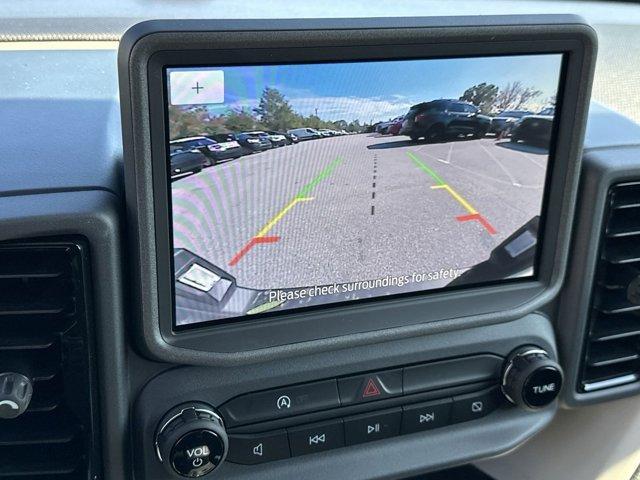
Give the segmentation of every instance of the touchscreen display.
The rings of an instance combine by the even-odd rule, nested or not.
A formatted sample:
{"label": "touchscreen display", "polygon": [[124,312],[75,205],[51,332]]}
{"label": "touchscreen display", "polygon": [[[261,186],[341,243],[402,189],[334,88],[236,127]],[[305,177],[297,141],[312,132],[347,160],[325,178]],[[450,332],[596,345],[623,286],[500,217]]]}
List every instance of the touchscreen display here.
{"label": "touchscreen display", "polygon": [[561,78],[562,54],[357,62],[166,68],[168,144],[167,166],[170,192],[176,327],[269,315],[297,309],[428,291],[467,287],[535,277],[538,235],[554,133],[556,99]]}

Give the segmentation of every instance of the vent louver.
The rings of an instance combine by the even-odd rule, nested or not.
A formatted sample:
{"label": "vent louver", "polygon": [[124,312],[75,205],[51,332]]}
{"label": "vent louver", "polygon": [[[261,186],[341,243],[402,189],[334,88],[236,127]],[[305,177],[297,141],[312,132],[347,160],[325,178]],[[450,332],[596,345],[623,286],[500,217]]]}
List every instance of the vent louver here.
{"label": "vent louver", "polygon": [[0,419],[0,480],[69,480],[97,478],[98,457],[97,430],[93,420],[94,399],[88,300],[86,268],[86,248],[81,241],[73,242],[62,239],[48,239],[44,241],[12,243],[0,243],[0,372],[19,372],[31,379],[33,386],[33,396],[26,412],[14,419]]}
{"label": "vent louver", "polygon": [[581,387],[583,392],[590,392],[634,382],[640,380],[640,181],[617,184],[610,189],[601,240],[599,261],[592,296],[592,307],[582,369]]}

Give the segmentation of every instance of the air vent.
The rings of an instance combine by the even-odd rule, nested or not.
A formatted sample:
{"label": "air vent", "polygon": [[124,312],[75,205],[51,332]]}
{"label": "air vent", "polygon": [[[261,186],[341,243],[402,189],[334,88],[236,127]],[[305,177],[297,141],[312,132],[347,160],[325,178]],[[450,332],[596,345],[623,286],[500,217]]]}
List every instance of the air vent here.
{"label": "air vent", "polygon": [[32,380],[33,396],[26,412],[14,419],[0,419],[0,480],[36,479],[47,480],[68,480],[100,478],[96,424],[94,422],[95,396],[93,392],[92,347],[89,317],[87,262],[87,249],[82,242],[69,239],[49,239],[41,241],[14,243],[0,243],[0,372],[19,372]]}
{"label": "air vent", "polygon": [[592,299],[592,306],[582,368],[581,388],[583,392],[588,392],[610,388],[640,380],[640,182],[630,182],[615,185],[610,190],[601,241],[599,263],[597,270]]}

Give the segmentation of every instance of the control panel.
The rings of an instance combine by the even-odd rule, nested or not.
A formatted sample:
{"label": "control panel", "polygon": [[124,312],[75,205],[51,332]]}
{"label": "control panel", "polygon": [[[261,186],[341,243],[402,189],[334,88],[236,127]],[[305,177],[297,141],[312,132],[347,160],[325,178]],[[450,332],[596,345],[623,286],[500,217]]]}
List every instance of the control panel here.
{"label": "control panel", "polygon": [[485,417],[497,409],[515,405],[527,410],[539,409],[554,401],[562,385],[562,370],[541,347],[526,345],[516,349],[506,358],[491,354],[481,354],[346,376],[280,387],[236,396],[216,408],[205,403],[195,402],[179,405],[166,413],[158,425],[154,443],[156,456],[168,472],[190,478],[202,477],[211,473],[224,461],[244,465],[256,465],[399,436],[423,432]]}
{"label": "control panel", "polygon": [[[446,392],[431,400],[415,403],[402,404],[389,408],[384,408],[380,405],[370,405],[374,410],[358,414],[348,414],[317,422],[305,423],[281,429],[249,434],[229,433],[230,451],[227,461],[243,464],[255,464],[339,448],[437,428],[482,417],[496,409],[501,403],[497,388],[489,388],[465,394],[445,396]],[[373,392],[375,383],[373,381],[364,385],[362,393],[368,388]],[[405,402],[411,401],[408,397]]]}

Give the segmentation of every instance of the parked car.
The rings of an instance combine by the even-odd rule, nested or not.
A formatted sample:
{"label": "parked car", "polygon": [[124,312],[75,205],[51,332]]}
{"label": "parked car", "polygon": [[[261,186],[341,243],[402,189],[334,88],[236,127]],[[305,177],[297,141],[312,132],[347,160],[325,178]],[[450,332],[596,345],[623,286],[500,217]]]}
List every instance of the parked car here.
{"label": "parked car", "polygon": [[[404,114],[403,116],[396,117],[388,121],[377,124],[376,128],[376,132],[382,134],[392,134],[397,135],[402,124],[404,118]],[[390,131],[391,127],[395,127],[392,129],[397,131],[395,134]]]}
{"label": "parked car", "polygon": [[286,140],[286,145],[290,145],[294,143],[298,143],[299,141],[298,137],[294,134],[290,134],[286,132],[270,131],[266,131],[267,134],[273,136],[284,136]]}
{"label": "parked car", "polygon": [[335,136],[335,134],[332,130],[326,129],[319,129],[318,131],[322,137],[328,137]]}
{"label": "parked car", "polygon": [[287,141],[285,136],[279,133],[274,134],[270,134],[264,131],[251,131],[253,132],[246,132],[250,134],[255,134],[268,139],[271,143],[273,147],[278,147],[287,145]]}
{"label": "parked car", "polygon": [[298,128],[292,129],[287,131],[288,134],[294,135],[301,141],[321,138],[322,136],[318,131],[312,128]]}
{"label": "parked car", "polygon": [[272,142],[271,142],[266,135],[260,135],[254,132],[244,132],[236,135],[237,140],[240,145],[245,148],[248,153],[260,152],[266,150],[273,148]]}
{"label": "parked car", "polygon": [[232,133],[226,133],[222,134],[218,134],[212,135],[209,137],[215,140],[218,139],[224,142],[236,142],[240,149],[240,155],[246,155],[254,152],[255,150],[246,146],[246,142],[241,141],[240,134]]}
{"label": "parked car", "polygon": [[170,174],[172,178],[187,173],[199,173],[203,168],[207,159],[198,149],[188,150],[183,150],[172,146],[170,149]]}
{"label": "parked car", "polygon": [[553,116],[555,115],[555,107],[547,107],[538,112],[538,115]]}
{"label": "parked car", "polygon": [[376,133],[385,134],[387,128],[391,122],[391,120],[387,121],[381,122],[375,125],[375,131]]}
{"label": "parked car", "polygon": [[170,142],[171,148],[175,147],[175,151],[187,151],[195,149],[201,152],[206,158],[205,167],[211,166],[217,164],[219,161],[234,158],[234,155],[240,156],[241,152],[235,151],[228,151],[217,142],[204,136],[197,136],[177,139]]}
{"label": "parked car", "polygon": [[534,114],[534,112],[523,110],[506,110],[501,112],[495,117],[491,119],[491,126],[489,132],[499,135],[503,133],[508,133],[515,125],[518,120],[525,116]]}
{"label": "parked car", "polygon": [[386,130],[386,134],[393,135],[398,135],[402,127],[403,122],[404,120],[404,116],[402,116],[395,119],[387,126]]}
{"label": "parked car", "polygon": [[213,134],[206,137],[216,142],[220,147],[214,150],[214,154],[218,155],[218,160],[233,159],[241,157],[244,153],[241,146],[235,137],[235,135],[230,133],[224,133],[220,134]]}
{"label": "parked car", "polygon": [[536,114],[523,117],[514,127],[511,134],[511,142],[517,143],[521,141],[524,143],[548,148],[550,144],[554,117],[553,115]]}
{"label": "parked car", "polygon": [[470,134],[477,138],[483,137],[489,130],[492,121],[488,116],[482,115],[477,107],[469,103],[457,100],[444,99],[422,103],[412,106],[403,121],[399,134],[409,136],[413,142],[423,137],[428,141],[437,141],[447,137],[462,134],[466,135]]}

